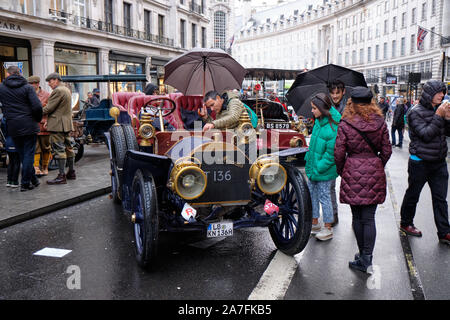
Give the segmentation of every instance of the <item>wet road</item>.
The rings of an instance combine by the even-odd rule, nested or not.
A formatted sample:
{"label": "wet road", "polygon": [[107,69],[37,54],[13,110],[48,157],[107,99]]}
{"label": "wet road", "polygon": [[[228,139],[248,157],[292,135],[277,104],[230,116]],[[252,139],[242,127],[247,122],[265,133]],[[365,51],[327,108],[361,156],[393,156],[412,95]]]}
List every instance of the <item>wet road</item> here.
{"label": "wet road", "polygon": [[[135,262],[132,225],[121,209],[105,195],[59,211],[0,230],[0,299],[108,299],[211,300],[282,299],[288,300],[331,299],[410,300],[414,298],[404,253],[399,239],[398,224],[398,212],[406,186],[406,173],[407,148],[395,150],[387,168],[390,184],[386,201],[377,211],[377,239],[374,255],[374,275],[367,275],[348,269],[348,262],[357,250],[351,226],[351,216],[349,206],[340,204],[339,224],[334,228],[334,239],[321,243],[312,237],[303,252],[293,257],[287,257],[276,250],[268,231],[264,227],[236,230],[233,237],[215,240],[206,240],[196,234],[164,234],[161,240],[158,264],[150,271],[142,271]],[[450,247],[438,243],[432,215],[429,188],[425,187],[420,200],[415,224],[424,232],[423,238],[409,238],[423,293],[427,299],[450,299],[450,280],[449,273]],[[33,255],[45,247],[72,250],[66,255],[60,258]]]}

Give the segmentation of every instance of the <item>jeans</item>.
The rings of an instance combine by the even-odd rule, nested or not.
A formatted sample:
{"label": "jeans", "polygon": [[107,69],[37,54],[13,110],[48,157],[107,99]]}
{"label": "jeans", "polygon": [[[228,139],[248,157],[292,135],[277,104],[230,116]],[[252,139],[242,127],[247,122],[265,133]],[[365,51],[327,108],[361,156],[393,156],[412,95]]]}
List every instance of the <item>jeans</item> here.
{"label": "jeans", "polygon": [[331,195],[331,199],[333,211],[333,213],[336,217],[338,214],[338,208],[336,192],[336,180],[331,180],[330,189]]}
{"label": "jeans", "polygon": [[9,163],[7,169],[7,182],[11,182],[18,183],[19,174],[20,172],[20,157],[18,152],[7,152],[9,160]]}
{"label": "jeans", "polygon": [[448,218],[448,205],[446,200],[448,188],[448,180],[449,176],[446,161],[436,162],[418,161],[409,159],[408,166],[408,187],[405,193],[401,207],[401,226],[405,227],[413,224],[413,220],[415,216],[417,203],[424,184],[427,182],[431,190],[433,211],[435,223],[438,231],[437,234],[440,239],[450,232],[450,227]]}
{"label": "jeans", "polygon": [[28,185],[31,183],[35,183],[39,181],[35,175],[34,165],[34,157],[37,138],[36,134],[32,135],[13,137],[14,144],[19,154],[21,165],[22,163],[22,168],[21,185]]}
{"label": "jeans", "polygon": [[399,141],[398,145],[402,146],[403,138],[403,129],[401,128],[392,127],[391,130],[392,144],[396,145],[396,137],[395,133],[397,130],[399,137]]}
{"label": "jeans", "polygon": [[313,218],[320,218],[320,204],[322,205],[323,219],[323,223],[333,223],[334,219],[333,215],[333,211],[331,199],[331,191],[330,193],[331,184],[333,180],[323,181],[314,181],[308,180],[308,187],[310,192],[312,203]]}
{"label": "jeans", "polygon": [[372,255],[374,248],[376,237],[376,233],[375,214],[377,206],[376,204],[374,205],[351,205],[352,217],[353,215],[352,224],[353,229],[357,242],[358,247],[360,253],[368,255]]}

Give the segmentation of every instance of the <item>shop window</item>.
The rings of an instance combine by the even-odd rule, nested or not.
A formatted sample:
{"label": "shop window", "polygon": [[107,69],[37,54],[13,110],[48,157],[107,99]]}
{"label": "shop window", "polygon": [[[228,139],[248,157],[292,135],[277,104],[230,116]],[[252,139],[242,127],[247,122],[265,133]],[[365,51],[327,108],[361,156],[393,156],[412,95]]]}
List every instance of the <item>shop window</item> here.
{"label": "shop window", "polygon": [[[76,75],[97,75],[97,52],[80,49],[71,49],[55,46],[54,52],[55,70],[57,72],[62,76],[69,75],[71,76]],[[88,92],[93,90],[98,85],[95,83],[69,83],[71,89],[73,93],[78,93],[81,99],[85,100]]]}
{"label": "shop window", "polygon": [[14,47],[5,46],[1,45],[0,48],[0,56],[5,57],[13,57],[15,56],[14,51]]}

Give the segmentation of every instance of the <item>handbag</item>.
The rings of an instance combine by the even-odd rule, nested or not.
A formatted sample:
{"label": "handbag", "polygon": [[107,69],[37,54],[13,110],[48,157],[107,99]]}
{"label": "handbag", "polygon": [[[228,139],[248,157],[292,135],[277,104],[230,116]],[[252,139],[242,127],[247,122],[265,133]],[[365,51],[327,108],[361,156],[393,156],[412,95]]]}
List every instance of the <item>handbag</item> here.
{"label": "handbag", "polygon": [[377,157],[380,157],[379,152],[376,148],[372,141],[367,137],[365,133],[361,131],[349,122],[344,119],[341,119],[341,121],[343,121],[346,123],[358,132],[360,135],[366,142],[372,150]]}

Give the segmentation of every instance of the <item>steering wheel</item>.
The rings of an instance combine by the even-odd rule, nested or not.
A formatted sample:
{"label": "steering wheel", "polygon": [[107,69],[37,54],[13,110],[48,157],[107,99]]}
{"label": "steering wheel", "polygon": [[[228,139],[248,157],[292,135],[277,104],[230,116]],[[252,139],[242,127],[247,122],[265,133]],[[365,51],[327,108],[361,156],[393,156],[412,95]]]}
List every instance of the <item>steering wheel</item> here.
{"label": "steering wheel", "polygon": [[[175,111],[176,107],[175,103],[172,99],[164,97],[160,97],[162,98],[155,98],[148,101],[142,108],[144,111],[150,113],[151,115],[156,117],[159,116],[159,112],[161,109],[162,117],[166,117]],[[169,101],[171,105],[165,105],[165,101]]]}

